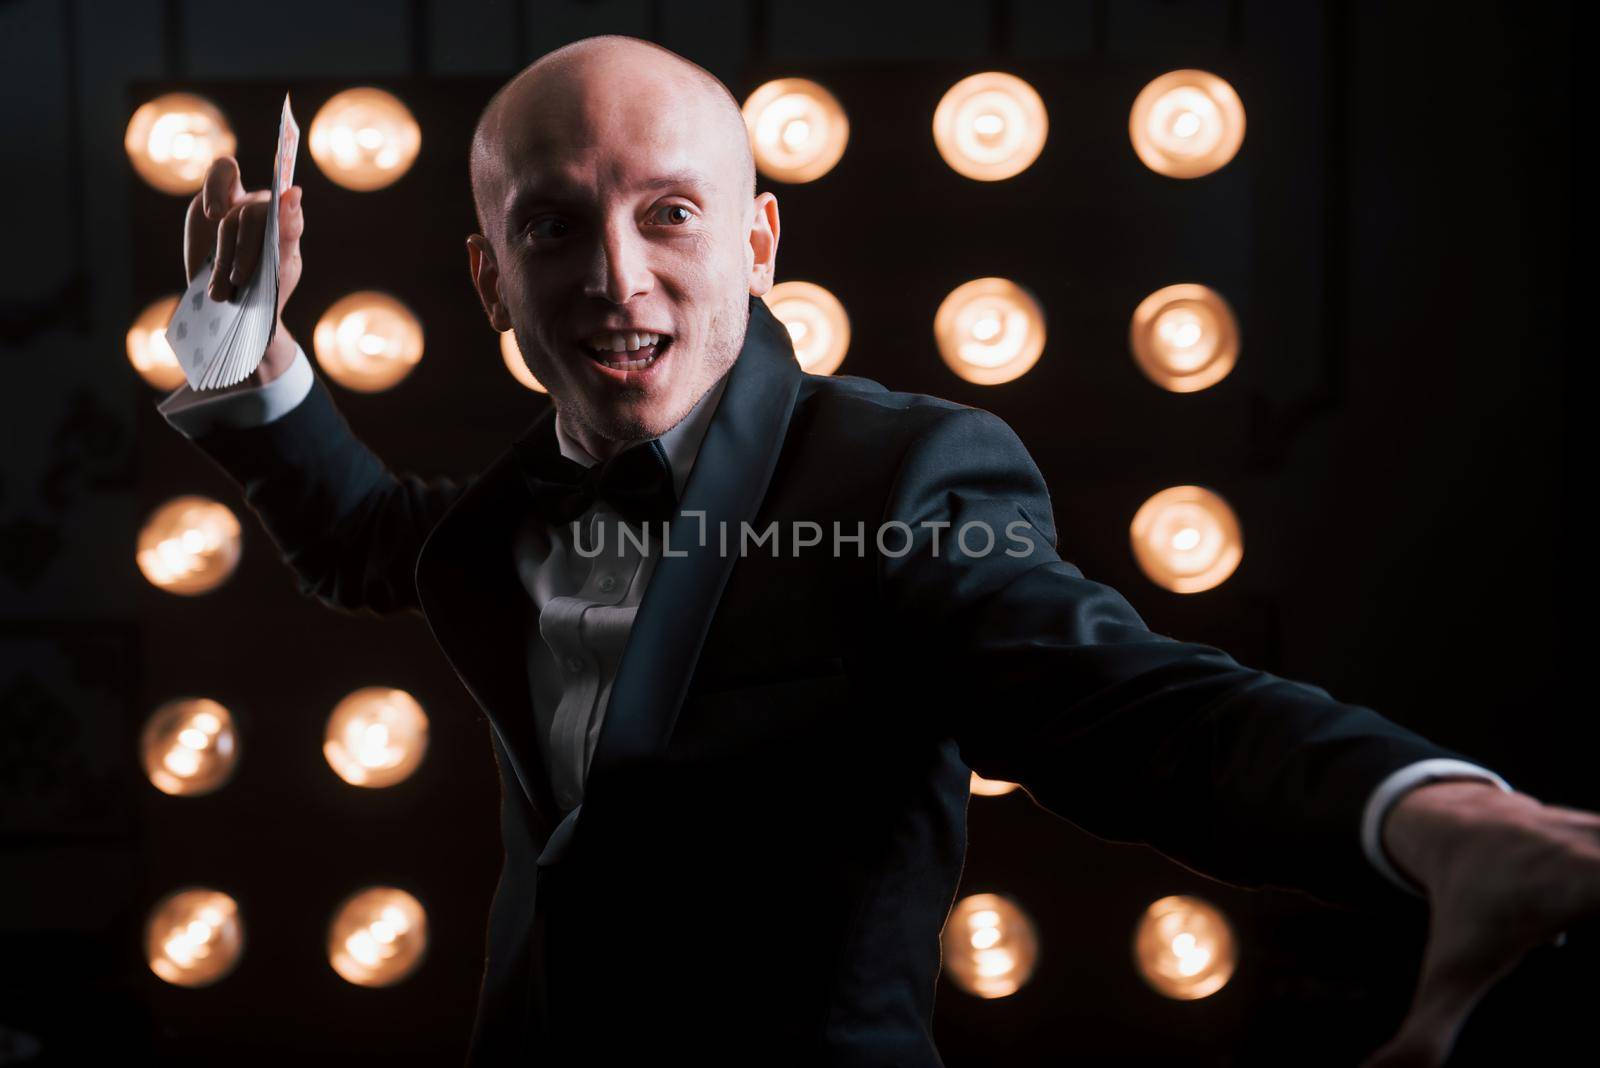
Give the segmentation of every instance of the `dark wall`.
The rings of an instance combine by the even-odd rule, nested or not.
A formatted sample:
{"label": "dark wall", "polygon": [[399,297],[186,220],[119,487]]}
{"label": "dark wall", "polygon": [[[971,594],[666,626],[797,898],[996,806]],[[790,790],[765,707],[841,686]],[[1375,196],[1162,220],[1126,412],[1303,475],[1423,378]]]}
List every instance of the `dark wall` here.
{"label": "dark wall", "polygon": [[[981,3],[282,2],[262,11],[185,2],[31,3],[0,6],[8,244],[0,276],[10,438],[0,475],[0,1050],[8,1028],[42,1040],[53,1064],[113,1051],[192,1063],[389,1054],[399,1063],[449,1063],[463,1048],[479,974],[483,915],[499,862],[494,779],[480,716],[419,621],[344,618],[297,597],[260,526],[247,517],[241,571],[215,596],[178,600],[147,587],[132,564],[133,537],[148,510],[178,491],[239,503],[236,489],[162,421],[123,353],[122,334],[144,302],[179,288],[182,199],[151,192],[130,172],[120,144],[131,108],[163,88],[199,88],[233,119],[246,175],[263,171],[280,94],[292,90],[303,130],[319,101],[350,83],[390,86],[419,114],[425,149],[411,175],[381,195],[341,192],[303,155],[307,274],[286,318],[303,341],[321,310],[351,288],[389,288],[419,311],[430,340],[418,372],[386,395],[335,394],[357,431],[396,469],[469,475],[491,459],[544,402],[510,384],[467,282],[461,239],[472,225],[463,153],[477,107],[521,63],[572,38],[615,31],[656,39],[713,70],[741,97],[769,77],[800,73],[832,86],[852,115],[852,145],[834,175],[806,187],[774,186],[784,215],[778,277],[819,281],[845,301],[856,334],[842,372],[986,407],[1015,426],[1050,481],[1064,556],[1128,596],[1154,630],[1223,646],[1245,663],[1322,686],[1479,759],[1542,800],[1600,809],[1583,745],[1587,704],[1575,698],[1579,593],[1571,468],[1571,14],[1565,6],[1456,5],[1447,22],[1414,6],[1085,0]],[[1033,982],[1015,997],[988,1003],[940,985],[936,1035],[950,1065],[1083,1063],[1353,1064],[1404,1012],[1422,941],[1421,912],[1372,917],[1331,910],[1294,893],[1227,888],[1140,848],[1103,844],[1020,796],[973,800],[964,893],[1000,888],[1021,900],[1039,923],[1045,953]],[[1177,65],[1212,68],[1238,86],[1250,118],[1244,150],[1217,176],[1180,184],[1144,171],[1126,145],[1126,107],[1145,80]],[[1008,184],[967,183],[937,163],[925,126],[945,85],[987,66],[1027,76],[1051,107],[1052,137],[1036,166]],[[1245,346],[1237,371],[1212,390],[1181,397],[1151,388],[1126,355],[1126,315],[1151,288],[1186,279],[1216,285],[1240,312]],[[1028,377],[991,390],[960,383],[937,360],[928,323],[942,294],[978,274],[1005,274],[1033,287],[1051,319],[1051,345]],[[1130,557],[1126,527],[1138,503],[1163,486],[1196,480],[1223,491],[1244,523],[1245,563],[1219,590],[1183,598],[1149,584]],[[331,778],[316,749],[323,717],[343,692],[380,681],[417,693],[434,721],[434,751],[404,787],[357,794]],[[1212,999],[1171,1003],[1146,989],[1127,961],[1132,922],[1153,898],[1185,891],[1208,897],[1238,925],[1246,954],[1233,982]],[[361,991],[335,978],[321,956],[322,923],[340,896],[367,880],[413,886],[436,926],[425,969],[390,991]],[[181,691],[216,695],[242,714],[248,758],[231,787],[193,803],[160,796],[139,777],[132,740],[153,705]],[[245,965],[206,992],[166,987],[143,966],[138,933],[151,901],[185,881],[227,882],[251,924]],[[1529,962],[1476,1013],[1459,1063],[1529,1038],[1532,1011],[1559,1032],[1592,947]],[[241,656],[237,634],[270,636]]]}

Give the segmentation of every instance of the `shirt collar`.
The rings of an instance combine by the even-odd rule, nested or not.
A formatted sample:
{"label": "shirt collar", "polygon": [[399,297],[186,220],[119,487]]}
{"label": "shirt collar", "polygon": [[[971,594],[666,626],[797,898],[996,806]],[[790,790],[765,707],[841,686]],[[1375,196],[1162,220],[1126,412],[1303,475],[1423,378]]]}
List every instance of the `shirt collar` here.
{"label": "shirt collar", "polygon": [[[680,500],[711,419],[717,407],[730,375],[725,373],[712,388],[707,391],[680,422],[660,436],[659,440],[671,466],[675,490]],[[599,461],[566,433],[558,410],[555,420],[555,431],[561,455],[588,468]]]}

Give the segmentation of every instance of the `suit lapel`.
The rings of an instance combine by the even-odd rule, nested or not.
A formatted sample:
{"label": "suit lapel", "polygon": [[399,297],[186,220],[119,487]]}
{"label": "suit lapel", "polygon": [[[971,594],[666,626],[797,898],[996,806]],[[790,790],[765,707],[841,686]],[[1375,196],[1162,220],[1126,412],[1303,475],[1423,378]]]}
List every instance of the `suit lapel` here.
{"label": "suit lapel", "polygon": [[585,798],[605,790],[609,778],[629,765],[659,757],[665,750],[717,604],[738,553],[719,553],[719,524],[726,524],[730,544],[736,545],[742,524],[753,519],[766,493],[785,436],[802,375],[787,329],[774,317],[762,299],[752,296],[746,340],[704,437],[668,538],[673,555],[659,557],[624,649],[585,786]]}
{"label": "suit lapel", "polygon": [[[659,558],[624,650],[585,787],[585,797],[605,788],[607,777],[631,763],[656,757],[664,752],[718,600],[738,555],[718,553],[718,523],[726,523],[731,544],[761,505],[778,457],[802,376],[788,333],[760,298],[751,296],[746,340],[705,434],[669,536],[674,555]],[[487,468],[440,519],[421,549],[415,574],[419,600],[436,640],[502,740],[516,777],[548,836],[560,811],[552,795],[528,686],[526,639],[537,630],[533,606],[515,570],[513,537],[532,506],[512,446]],[[553,406],[544,411],[518,441],[523,446],[555,448]]]}
{"label": "suit lapel", "polygon": [[[527,672],[529,635],[534,607],[516,571],[513,539],[518,524],[531,506],[510,449],[484,471],[441,518],[419,552],[416,577],[419,600],[433,634],[467,689],[486,713],[502,741],[513,772],[547,836],[560,810],[554,799],[537,733]],[[554,408],[548,408],[534,425],[553,422]]]}

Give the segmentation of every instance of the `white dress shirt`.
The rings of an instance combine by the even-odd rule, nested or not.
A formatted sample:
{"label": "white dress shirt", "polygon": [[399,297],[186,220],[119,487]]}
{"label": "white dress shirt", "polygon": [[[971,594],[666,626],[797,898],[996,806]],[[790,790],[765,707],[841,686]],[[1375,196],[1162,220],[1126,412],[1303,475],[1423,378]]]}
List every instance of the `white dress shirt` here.
{"label": "white dress shirt", "polygon": [[[528,635],[530,687],[553,792],[565,815],[539,860],[546,864],[565,847],[583,796],[583,787],[622,651],[661,550],[660,526],[653,526],[641,552],[635,539],[619,537],[620,515],[598,504],[576,520],[583,537],[581,555],[572,544],[573,526],[553,528],[533,516],[517,531],[515,564],[524,587],[538,608],[538,635]],[[315,383],[309,359],[298,347],[295,360],[285,373],[261,388],[245,383],[198,395],[184,384],[157,406],[169,423],[191,439],[217,426],[246,427],[272,422],[297,406]],[[1421,890],[1395,868],[1381,842],[1382,822],[1395,802],[1406,792],[1425,783],[1445,779],[1482,779],[1510,793],[1511,786],[1496,773],[1469,762],[1432,758],[1401,767],[1380,782],[1366,801],[1358,834],[1365,855],[1380,873],[1400,888],[1420,898]],[[726,374],[679,424],[661,436],[680,501],[706,430],[728,380]],[[562,455],[588,467],[597,461],[568,436],[558,417],[555,430]]]}

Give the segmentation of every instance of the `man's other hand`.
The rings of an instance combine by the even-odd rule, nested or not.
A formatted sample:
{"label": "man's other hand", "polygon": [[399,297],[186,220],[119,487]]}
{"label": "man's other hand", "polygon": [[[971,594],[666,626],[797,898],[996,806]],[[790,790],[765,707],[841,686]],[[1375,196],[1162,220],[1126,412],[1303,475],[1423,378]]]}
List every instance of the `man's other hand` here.
{"label": "man's other hand", "polygon": [[[270,190],[244,191],[237,161],[229,155],[215,159],[207,170],[200,192],[191,200],[185,220],[184,258],[187,281],[192,282],[213,255],[208,295],[218,301],[232,299],[252,275],[260,261],[270,203]],[[282,324],[282,311],[300,278],[302,267],[300,242],[304,229],[301,186],[290,186],[279,197],[279,262],[278,323],[258,369],[247,381],[263,386],[287,370],[296,356],[296,344]]]}
{"label": "man's other hand", "polygon": [[1443,781],[1420,786],[1404,795],[1386,817],[1382,844],[1399,869],[1426,890],[1430,908],[1429,932],[1417,992],[1398,1033],[1366,1062],[1365,1068],[1434,1068],[1445,1062],[1465,1021],[1484,994],[1517,965],[1532,948],[1561,941],[1568,926],[1600,916],[1600,813],[1543,804],[1527,794],[1506,792],[1487,782]]}

